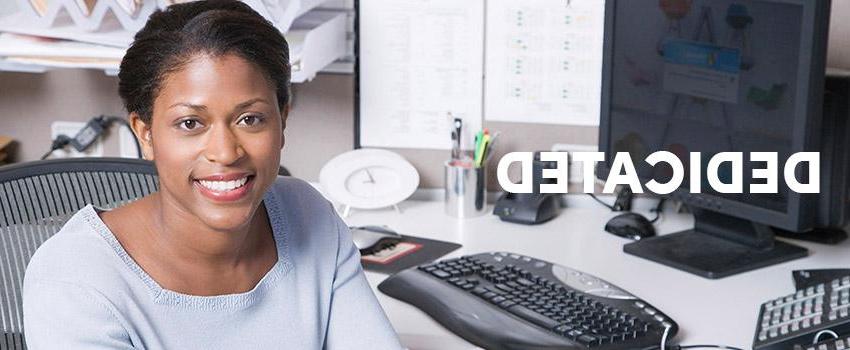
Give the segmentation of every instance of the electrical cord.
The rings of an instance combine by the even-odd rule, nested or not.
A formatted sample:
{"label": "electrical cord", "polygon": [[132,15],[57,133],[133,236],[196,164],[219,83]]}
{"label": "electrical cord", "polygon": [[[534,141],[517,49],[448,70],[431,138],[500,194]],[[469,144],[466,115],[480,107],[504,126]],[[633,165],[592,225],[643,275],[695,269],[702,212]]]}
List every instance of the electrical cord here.
{"label": "electrical cord", "polygon": [[[60,135],[53,140],[49,151],[44,154],[41,158],[43,160],[49,157],[55,150],[63,148],[70,144],[76,149],[81,152],[88,148],[92,144],[93,144],[100,135],[114,123],[116,122],[125,126],[132,132],[132,128],[128,121],[121,117],[101,115],[91,119],[84,128],[79,131],[73,138],[66,135]],[[138,158],[142,158],[141,147],[137,138],[133,137]]]}
{"label": "electrical cord", "polygon": [[819,331],[815,335],[812,344],[816,344],[820,341],[820,337],[825,334],[833,336],[834,340],[839,338],[838,334],[831,330],[827,329]]}
{"label": "electrical cord", "polygon": [[[741,348],[731,346],[721,345],[698,344],[696,345],[667,345],[665,350],[671,350],[694,349],[711,349],[734,350],[744,350]],[[640,350],[658,350],[661,348],[657,345],[647,347]]]}
{"label": "electrical cord", "polygon": [[667,348],[666,343],[669,333],[670,329],[671,329],[671,325],[668,324],[665,328],[661,338],[660,345],[659,349],[665,349]]}
{"label": "electrical cord", "polygon": [[[655,208],[649,211],[657,214],[650,222],[653,223],[657,222],[660,219],[663,205],[667,198],[660,198],[658,203]],[[593,193],[588,193],[589,196],[602,205],[613,211],[617,211],[615,207],[604,202],[600,199]]]}
{"label": "electrical cord", "polygon": [[594,194],[592,193],[588,193],[588,195],[601,204],[606,207],[613,211],[617,211],[616,210],[613,206],[608,204],[604,202],[600,199]]}
{"label": "electrical cord", "polygon": [[[720,345],[705,345],[701,344],[697,345],[667,345],[667,340],[671,326],[666,326],[660,340],[660,345],[656,346],[652,346],[641,349],[642,350],[677,350],[686,349],[709,348],[717,349],[734,350],[744,350],[739,348],[730,346]],[[661,202],[663,203],[663,198]]]}
{"label": "electrical cord", "polygon": [[43,160],[47,158],[51,155],[53,151],[63,148],[71,143],[71,138],[63,134],[56,137],[52,142],[50,150],[43,155],[40,159]]}
{"label": "electrical cord", "polygon": [[650,219],[650,223],[654,223],[658,221],[660,219],[663,205],[667,199],[662,197],[663,198],[660,198],[658,203],[654,209],[650,210],[650,212],[652,212],[656,213],[656,217],[651,220]]}
{"label": "electrical cord", "polygon": [[[102,115],[98,117],[101,121],[101,125],[105,128],[112,124],[116,122],[125,126],[132,134],[133,130],[129,122],[124,118],[119,117],[115,116],[106,116]],[[134,135],[133,139],[136,149],[138,158],[142,158],[142,154],[140,145],[138,140]]]}

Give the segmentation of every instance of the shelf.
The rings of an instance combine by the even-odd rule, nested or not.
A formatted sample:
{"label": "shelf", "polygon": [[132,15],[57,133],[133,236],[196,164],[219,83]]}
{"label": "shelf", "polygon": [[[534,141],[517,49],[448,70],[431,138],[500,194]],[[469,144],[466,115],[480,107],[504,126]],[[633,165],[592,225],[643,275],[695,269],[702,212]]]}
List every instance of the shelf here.
{"label": "shelf", "polygon": [[[80,68],[104,70],[107,75],[117,74],[121,59],[129,45],[101,45],[88,43],[112,40],[118,44],[120,37],[113,32],[92,33],[68,30],[59,35],[54,35],[57,28],[41,29],[29,27],[20,27],[17,33],[33,35],[47,35],[60,36],[65,39],[73,39],[78,41],[54,40],[4,33],[0,33],[0,70],[26,72],[42,72],[53,69],[68,68]],[[298,17],[285,35],[290,46],[290,62],[292,66],[292,83],[300,83],[313,79],[318,72],[333,62],[346,55],[346,15],[344,11],[324,10],[312,10]],[[6,29],[21,20],[19,14],[0,19],[0,32]],[[80,40],[84,37],[90,40]]]}
{"label": "shelf", "polygon": [[312,80],[318,72],[338,59],[346,56],[346,16],[344,12],[328,10],[314,10],[298,18],[293,24],[286,36],[290,47],[290,60],[292,67],[292,82],[297,83]]}
{"label": "shelf", "polygon": [[[134,15],[130,15],[123,11],[117,0],[97,0],[91,13],[85,14],[79,7],[76,0],[51,0],[41,14],[29,5],[29,0],[17,0],[17,11],[0,18],[0,31],[65,39],[127,48],[132,41],[134,35],[144,24],[147,18],[155,9],[167,7],[172,0],[142,0],[140,7]],[[287,33],[297,18],[317,8],[329,0],[241,0],[271,22],[283,33]]]}

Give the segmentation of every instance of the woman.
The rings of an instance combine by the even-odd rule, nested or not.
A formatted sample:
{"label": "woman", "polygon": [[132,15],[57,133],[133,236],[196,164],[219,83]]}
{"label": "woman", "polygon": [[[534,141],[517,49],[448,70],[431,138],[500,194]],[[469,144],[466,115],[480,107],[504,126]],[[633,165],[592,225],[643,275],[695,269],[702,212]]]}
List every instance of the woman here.
{"label": "woman", "polygon": [[65,226],[36,252],[28,267],[24,284],[25,336],[30,349],[396,349],[401,347],[365,278],[347,228],[327,202],[304,181],[277,177],[290,92],[287,42],[274,27],[246,5],[233,1],[201,1],[172,6],[153,14],[123,58],[119,75],[121,96],[146,159],[153,160],[159,174],[159,191],[128,205],[109,211],[87,206],[72,217]]}

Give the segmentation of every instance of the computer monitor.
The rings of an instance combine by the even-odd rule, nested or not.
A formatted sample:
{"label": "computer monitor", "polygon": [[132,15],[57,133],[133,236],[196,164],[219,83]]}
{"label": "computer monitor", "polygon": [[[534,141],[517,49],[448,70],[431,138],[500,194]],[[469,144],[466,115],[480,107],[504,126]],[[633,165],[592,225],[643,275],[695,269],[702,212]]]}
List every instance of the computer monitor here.
{"label": "computer monitor", "polygon": [[[607,0],[600,133],[600,149],[607,155],[596,173],[606,179],[616,152],[627,152],[631,155],[643,184],[652,179],[665,183],[673,171],[662,166],[651,166],[642,160],[652,152],[664,150],[676,154],[684,162],[686,174],[683,185],[668,196],[686,203],[695,217],[694,229],[630,243],[623,248],[626,252],[709,278],[719,278],[805,256],[808,252],[804,248],[773,239],[777,231],[804,232],[836,219],[820,215],[834,198],[824,191],[821,195],[795,193],[779,180],[779,194],[729,194],[716,192],[705,182],[700,193],[689,193],[688,154],[701,151],[701,181],[706,182],[706,164],[711,156],[720,152],[744,152],[744,192],[750,183],[763,183],[751,177],[753,167],[763,167],[764,163],[748,161],[750,152],[778,152],[780,170],[789,155],[796,152],[824,150],[825,133],[838,132],[823,127],[825,68],[830,2],[826,0]],[[821,174],[836,174],[831,159],[821,158]],[[721,180],[728,183],[732,168],[721,166],[718,172]],[[797,176],[802,179],[807,172],[805,167],[797,167]],[[846,184],[827,181],[831,191]],[[830,196],[826,202],[819,196]]]}

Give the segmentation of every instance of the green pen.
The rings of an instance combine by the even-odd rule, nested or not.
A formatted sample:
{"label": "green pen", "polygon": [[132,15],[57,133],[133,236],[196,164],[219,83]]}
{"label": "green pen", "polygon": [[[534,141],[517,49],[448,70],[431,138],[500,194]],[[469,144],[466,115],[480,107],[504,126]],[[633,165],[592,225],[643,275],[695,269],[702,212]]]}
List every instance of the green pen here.
{"label": "green pen", "polygon": [[489,130],[485,129],[481,131],[476,135],[476,145],[475,152],[474,163],[476,167],[480,167],[483,162],[483,158],[489,139]]}

